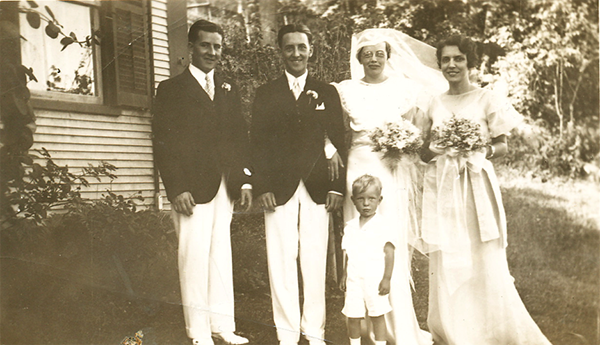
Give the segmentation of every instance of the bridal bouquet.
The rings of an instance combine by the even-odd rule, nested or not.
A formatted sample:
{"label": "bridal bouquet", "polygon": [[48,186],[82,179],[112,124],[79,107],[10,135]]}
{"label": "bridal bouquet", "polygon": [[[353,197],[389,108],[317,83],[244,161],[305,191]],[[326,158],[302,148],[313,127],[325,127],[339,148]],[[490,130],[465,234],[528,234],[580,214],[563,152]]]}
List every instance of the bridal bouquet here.
{"label": "bridal bouquet", "polygon": [[486,146],[486,143],[483,138],[481,132],[480,125],[471,120],[457,117],[454,114],[451,118],[444,122],[439,126],[435,127],[432,132],[432,143],[435,148],[439,150],[444,150],[449,149],[456,153],[469,154],[470,152],[478,150]]}
{"label": "bridal bouquet", "polygon": [[371,141],[373,151],[383,153],[383,158],[390,161],[391,166],[396,165],[405,156],[418,154],[423,143],[419,129],[410,122],[404,119],[398,122],[388,122],[382,127],[378,127],[374,129],[368,134]]}

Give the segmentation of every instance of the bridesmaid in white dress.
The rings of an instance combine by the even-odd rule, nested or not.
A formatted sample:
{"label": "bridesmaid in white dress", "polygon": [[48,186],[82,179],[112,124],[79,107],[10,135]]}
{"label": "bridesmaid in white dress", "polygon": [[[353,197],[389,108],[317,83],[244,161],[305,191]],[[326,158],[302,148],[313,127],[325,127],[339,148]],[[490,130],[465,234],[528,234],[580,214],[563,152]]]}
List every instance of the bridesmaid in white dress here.
{"label": "bridesmaid in white dress", "polygon": [[[415,102],[421,88],[418,84],[404,77],[387,75],[386,68],[391,53],[392,58],[397,51],[392,36],[386,36],[386,30],[372,30],[358,34],[358,40],[355,46],[356,57],[363,67],[364,75],[361,79],[346,80],[336,85],[340,94],[344,110],[349,119],[352,137],[347,166],[348,191],[350,191],[352,182],[361,175],[370,174],[379,178],[383,186],[382,193],[383,199],[378,212],[391,221],[390,226],[397,230],[398,238],[390,298],[393,311],[386,315],[389,344],[408,345],[432,345],[431,335],[419,328],[412,302],[410,282],[410,265],[407,235],[410,217],[416,216],[409,213],[410,184],[414,182],[407,175],[416,170],[413,162],[407,162],[392,171],[383,160],[380,153],[373,152],[368,132],[387,123],[401,121],[403,116],[410,119]],[[344,220],[350,220],[358,216],[347,192],[344,207]]]}
{"label": "bridesmaid in white dress", "polygon": [[506,221],[498,182],[490,158],[502,157],[507,151],[507,136],[512,129],[519,124],[522,118],[505,98],[499,97],[489,90],[479,88],[469,83],[469,70],[477,65],[474,43],[466,37],[454,36],[440,44],[437,52],[438,62],[449,85],[449,90],[433,99],[425,114],[424,133],[453,116],[472,120],[480,125],[482,135],[490,144],[484,149],[466,158],[447,154],[433,147],[424,154],[425,161],[433,156],[427,167],[424,180],[423,221],[422,236],[430,247],[430,291],[428,325],[436,345],[545,345],[550,344],[528,313],[518,294],[508,268],[506,253]]}

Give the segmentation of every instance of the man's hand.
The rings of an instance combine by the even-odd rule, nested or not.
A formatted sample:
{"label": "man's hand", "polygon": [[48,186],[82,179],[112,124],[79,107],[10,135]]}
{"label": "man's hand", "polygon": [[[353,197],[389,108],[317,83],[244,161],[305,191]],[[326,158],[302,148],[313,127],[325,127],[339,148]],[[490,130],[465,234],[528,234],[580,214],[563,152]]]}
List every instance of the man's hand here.
{"label": "man's hand", "polygon": [[340,170],[345,167],[342,160],[340,155],[336,151],[335,154],[328,161],[328,169],[329,177],[330,181],[333,181],[339,178],[340,174]]}
{"label": "man's hand", "polygon": [[194,206],[196,205],[193,197],[190,192],[187,191],[182,193],[175,197],[174,201],[172,203],[173,207],[176,212],[181,213],[187,216],[192,215]]}
{"label": "man's hand", "polygon": [[340,290],[345,292],[346,290],[346,285],[347,277],[345,273],[340,277],[339,286]]}
{"label": "man's hand", "polygon": [[385,295],[389,294],[390,290],[390,284],[391,286],[390,279],[391,278],[388,278],[384,277],[381,281],[379,285],[379,295]]}
{"label": "man's hand", "polygon": [[329,192],[327,195],[325,206],[328,212],[332,212],[342,207],[343,201],[343,196],[338,194]]}
{"label": "man's hand", "polygon": [[246,212],[251,208],[252,204],[252,189],[242,188],[241,191],[241,205],[246,207],[244,208],[244,212]]}
{"label": "man's hand", "polygon": [[265,211],[270,212],[274,212],[276,206],[276,202],[274,194],[272,192],[268,192],[259,196],[258,199],[259,204]]}

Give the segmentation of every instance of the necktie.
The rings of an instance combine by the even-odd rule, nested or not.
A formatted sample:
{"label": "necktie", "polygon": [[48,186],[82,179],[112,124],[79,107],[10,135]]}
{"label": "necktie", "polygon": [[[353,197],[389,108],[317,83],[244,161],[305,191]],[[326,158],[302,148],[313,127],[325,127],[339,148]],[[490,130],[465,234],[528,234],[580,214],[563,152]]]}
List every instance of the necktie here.
{"label": "necktie", "polygon": [[210,75],[208,74],[206,74],[206,87],[205,89],[211,100],[213,100],[214,96],[214,87],[212,79]]}
{"label": "necktie", "polygon": [[298,79],[295,79],[293,84],[292,91],[294,95],[296,100],[297,100],[302,92]]}

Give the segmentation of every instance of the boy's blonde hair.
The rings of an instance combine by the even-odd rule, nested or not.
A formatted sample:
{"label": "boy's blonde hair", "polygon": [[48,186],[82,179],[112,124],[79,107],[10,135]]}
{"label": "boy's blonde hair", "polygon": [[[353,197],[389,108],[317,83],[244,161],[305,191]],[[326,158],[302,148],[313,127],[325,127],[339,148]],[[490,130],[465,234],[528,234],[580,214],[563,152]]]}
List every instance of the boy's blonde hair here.
{"label": "boy's blonde hair", "polygon": [[368,187],[373,186],[377,188],[379,194],[381,194],[382,188],[382,184],[379,178],[368,174],[366,174],[359,177],[353,182],[352,187],[352,195],[355,196],[360,193],[364,192]]}

